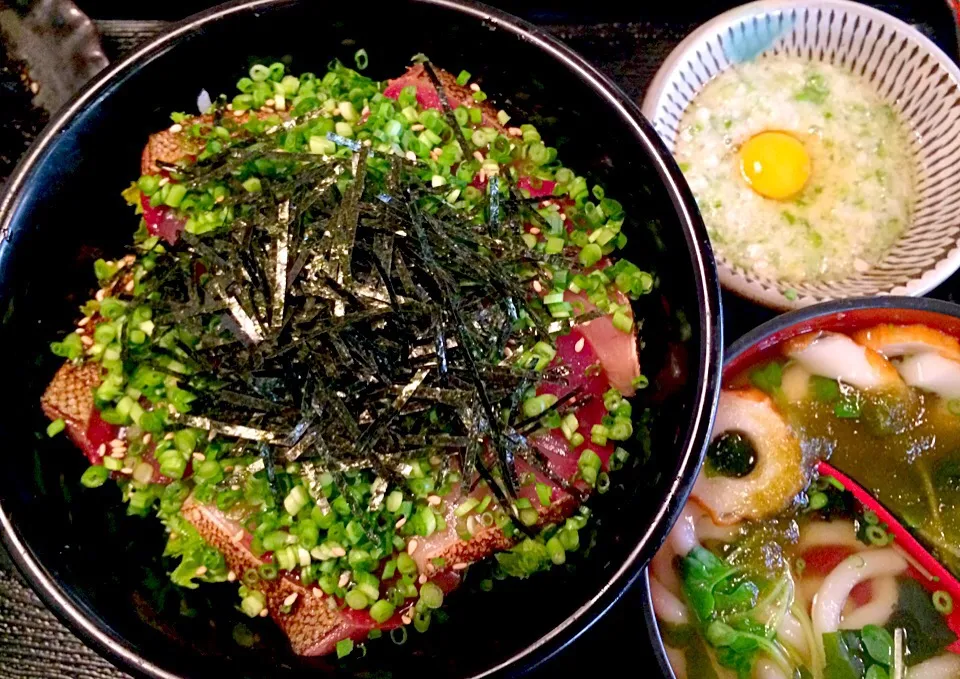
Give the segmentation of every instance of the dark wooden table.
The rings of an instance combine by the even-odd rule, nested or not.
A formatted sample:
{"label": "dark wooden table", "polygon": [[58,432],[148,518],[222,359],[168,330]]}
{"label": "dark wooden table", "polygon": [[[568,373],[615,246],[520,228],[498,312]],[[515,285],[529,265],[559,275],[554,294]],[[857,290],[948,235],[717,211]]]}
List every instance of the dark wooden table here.
{"label": "dark wooden table", "polygon": [[[490,0],[494,4],[545,27],[613,77],[627,94],[639,101],[662,60],[679,41],[696,26],[737,2],[635,2],[631,8],[615,0],[575,1]],[[78,641],[37,599],[0,548],[0,678],[113,679],[125,676]],[[647,644],[637,593],[628,592],[613,610],[568,651],[535,674],[539,677],[584,675],[603,676],[622,673],[651,678],[659,673]],[[76,0],[98,26],[107,56],[113,60],[165,28],[169,23],[215,3],[204,0],[168,0],[163,3],[133,3],[116,0]],[[960,55],[955,17],[947,0],[876,0],[871,3],[913,24],[953,56]],[[727,344],[774,314],[769,311],[725,293],[724,312]],[[948,300],[960,299],[960,273],[930,295]],[[0,126],[5,125],[4,110],[0,102]]]}

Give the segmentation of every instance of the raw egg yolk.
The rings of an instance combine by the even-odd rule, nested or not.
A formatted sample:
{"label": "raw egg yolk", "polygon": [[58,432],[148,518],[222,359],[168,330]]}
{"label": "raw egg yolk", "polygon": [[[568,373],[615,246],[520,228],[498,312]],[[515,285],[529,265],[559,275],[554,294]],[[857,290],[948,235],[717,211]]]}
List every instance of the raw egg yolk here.
{"label": "raw egg yolk", "polygon": [[746,183],[757,193],[765,197],[778,200],[789,198],[802,190],[811,175],[811,163],[810,158],[803,144],[795,137],[787,133],[770,131],[758,134],[749,139],[741,148],[740,154],[741,173]]}

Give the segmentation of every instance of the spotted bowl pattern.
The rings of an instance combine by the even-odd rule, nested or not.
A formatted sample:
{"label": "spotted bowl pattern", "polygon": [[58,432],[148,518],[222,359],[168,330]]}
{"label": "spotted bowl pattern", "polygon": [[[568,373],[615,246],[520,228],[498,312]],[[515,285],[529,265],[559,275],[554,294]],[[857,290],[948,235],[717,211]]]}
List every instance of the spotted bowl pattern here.
{"label": "spotted bowl pattern", "polygon": [[743,42],[757,35],[776,36],[758,58],[786,54],[808,60],[831,63],[865,79],[912,130],[910,145],[916,167],[916,194],[912,223],[882,261],[868,270],[840,280],[792,283],[764,277],[718,258],[721,283],[738,294],[775,309],[796,308],[832,299],[881,295],[924,295],[960,268],[960,70],[951,58],[915,28],[879,10],[847,0],[824,0],[801,3],[789,0],[762,0],[733,9],[698,28],[673,51],[658,72],[643,103],[643,111],[672,152],[683,111],[707,82],[735,63]]}

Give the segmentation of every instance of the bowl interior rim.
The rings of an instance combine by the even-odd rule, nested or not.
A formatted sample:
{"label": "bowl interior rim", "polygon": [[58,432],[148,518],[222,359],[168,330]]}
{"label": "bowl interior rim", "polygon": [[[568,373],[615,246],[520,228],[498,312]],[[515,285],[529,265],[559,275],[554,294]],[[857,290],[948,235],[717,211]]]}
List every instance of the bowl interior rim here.
{"label": "bowl interior rim", "polygon": [[[594,595],[547,634],[476,677],[507,671],[522,660],[528,669],[540,665],[575,640],[603,615],[643,573],[638,564],[641,550],[659,548],[688,495],[699,470],[706,439],[719,396],[722,331],[719,284],[707,234],[691,194],[676,163],[638,107],[612,81],[567,46],[538,27],[502,11],[471,0],[411,0],[418,3],[460,12],[468,20],[490,23],[538,47],[588,85],[592,91],[614,109],[644,148],[646,159],[664,185],[687,244],[693,270],[700,327],[697,372],[701,377],[692,399],[690,424],[675,451],[681,460],[677,475],[667,488],[659,508],[623,562]],[[235,0],[187,17],[97,76],[68,103],[48,125],[12,172],[0,200],[0,264],[11,254],[10,234],[21,200],[23,188],[46,161],[62,131],[70,126],[80,113],[109,94],[113,84],[132,74],[143,64],[159,56],[206,25],[231,16],[298,4],[307,0]],[[78,603],[47,571],[21,535],[5,504],[0,500],[0,538],[20,570],[48,607],[89,645],[115,663],[143,676],[161,679],[175,679],[179,676],[143,658],[127,641],[104,628],[95,612]]]}

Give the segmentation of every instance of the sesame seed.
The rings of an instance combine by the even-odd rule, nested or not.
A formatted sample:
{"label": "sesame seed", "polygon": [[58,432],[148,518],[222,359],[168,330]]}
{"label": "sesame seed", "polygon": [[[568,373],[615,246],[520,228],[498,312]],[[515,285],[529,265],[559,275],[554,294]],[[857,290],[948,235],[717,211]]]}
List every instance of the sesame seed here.
{"label": "sesame seed", "polygon": [[316,587],[312,589],[312,593],[315,598],[320,599],[323,597],[323,591]]}
{"label": "sesame seed", "polygon": [[335,597],[328,597],[326,600],[326,606],[330,611],[334,611],[338,609],[338,605]]}
{"label": "sesame seed", "polygon": [[135,285],[135,281],[131,278],[126,284],[124,287],[124,291],[128,293],[129,293],[133,292]]}
{"label": "sesame seed", "polygon": [[407,151],[405,155],[406,159],[412,162],[416,162],[417,158],[416,154],[412,151]]}
{"label": "sesame seed", "polygon": [[567,216],[565,213],[561,213],[560,216],[561,221],[565,221],[567,220]]}
{"label": "sesame seed", "polygon": [[198,452],[194,452],[192,457],[196,460],[201,462],[205,460],[205,455],[202,453]]}
{"label": "sesame seed", "polygon": [[436,495],[430,495],[427,499],[428,504],[431,506],[438,506],[441,502],[440,496]]}
{"label": "sesame seed", "polygon": [[83,328],[77,327],[74,332],[79,335],[84,335],[85,331]]}
{"label": "sesame seed", "polygon": [[177,123],[174,123],[169,129],[170,132],[175,134],[181,132],[183,128],[181,124]]}
{"label": "sesame seed", "polygon": [[100,444],[100,445],[97,450],[97,454],[101,457],[105,455],[107,447],[106,444]]}
{"label": "sesame seed", "polygon": [[90,337],[86,335],[85,335],[81,337],[81,341],[84,346],[88,347],[93,345],[94,344],[94,340]]}
{"label": "sesame seed", "polygon": [[585,345],[585,338],[581,337],[577,342],[575,345],[575,352],[578,353],[582,352],[583,349]]}
{"label": "sesame seed", "polygon": [[231,538],[233,542],[239,542],[243,540],[244,536],[244,530],[240,530],[235,534]]}
{"label": "sesame seed", "polygon": [[274,99],[267,99],[265,102],[265,106],[268,107],[272,107],[276,104]]}
{"label": "sesame seed", "polygon": [[331,548],[331,554],[336,557],[342,557],[346,556],[346,550],[342,547],[338,547]]}
{"label": "sesame seed", "polygon": [[507,129],[509,136],[518,136],[516,137],[522,136],[522,130],[518,127],[511,127]]}
{"label": "sesame seed", "polygon": [[267,608],[265,608],[260,611],[259,616],[263,618],[267,617],[269,612]]}
{"label": "sesame seed", "polygon": [[229,571],[227,575],[227,581],[232,582],[236,581],[237,577],[236,573],[233,570]]}
{"label": "sesame seed", "polygon": [[201,576],[205,574],[208,570],[206,566],[201,566],[197,568],[195,572],[197,576]]}
{"label": "sesame seed", "polygon": [[419,578],[418,579],[418,583],[422,585],[426,583],[428,578],[425,574],[421,574]]}
{"label": "sesame seed", "polygon": [[216,436],[216,432],[212,429],[208,434],[207,439],[208,441],[212,441]]}
{"label": "sesame seed", "polygon": [[241,488],[241,486],[237,484],[233,484],[231,487],[231,490],[234,491],[239,491]]}
{"label": "sesame seed", "polygon": [[124,441],[118,438],[115,438],[109,442],[109,445],[113,448],[121,447],[125,445]]}
{"label": "sesame seed", "polygon": [[234,110],[233,109],[233,106],[231,102],[226,105],[226,109],[230,111]]}
{"label": "sesame seed", "polygon": [[418,543],[416,539],[409,540],[407,547],[407,553],[411,555],[415,552],[418,546]]}
{"label": "sesame seed", "polygon": [[410,127],[411,131],[421,131],[425,129],[425,126],[422,124],[415,124]]}
{"label": "sesame seed", "polygon": [[338,586],[341,588],[345,587],[350,581],[352,575],[350,571],[344,571],[341,575],[338,582]]}
{"label": "sesame seed", "polygon": [[173,432],[168,432],[168,433],[164,435],[163,439],[167,441],[172,440],[174,439],[174,435]]}
{"label": "sesame seed", "polygon": [[132,468],[128,467],[125,467],[120,470],[122,472],[121,473],[129,475],[133,472]]}
{"label": "sesame seed", "polygon": [[365,105],[361,110],[361,117],[366,116],[370,113],[370,109],[369,106]]}
{"label": "sesame seed", "polygon": [[403,527],[407,521],[407,517],[400,517],[395,524],[395,529],[399,529]]}
{"label": "sesame seed", "polygon": [[126,453],[126,449],[117,448],[112,451],[110,455],[113,458],[117,459],[121,459],[125,457]]}
{"label": "sesame seed", "polygon": [[534,235],[538,235],[542,232],[541,231],[540,229],[536,227],[532,227],[528,232]]}
{"label": "sesame seed", "polygon": [[541,283],[539,281],[535,280],[533,283],[533,289],[538,293],[542,292],[543,288]]}
{"label": "sesame seed", "polygon": [[146,433],[142,438],[142,441],[144,445],[148,445],[150,444],[152,440],[152,436],[150,433]]}
{"label": "sesame seed", "polygon": [[85,326],[91,320],[90,317],[86,317],[84,318],[78,322],[78,326],[81,327]]}
{"label": "sesame seed", "polygon": [[412,623],[412,618],[409,614],[405,614],[401,616],[401,621],[402,621],[404,625],[408,625]]}
{"label": "sesame seed", "polygon": [[164,176],[166,177],[162,177],[158,183],[158,185],[162,187],[163,186],[169,183],[169,177]]}
{"label": "sesame seed", "polygon": [[40,88],[39,83],[34,81],[30,83],[29,90],[30,88],[31,93],[36,94],[38,93]]}
{"label": "sesame seed", "polygon": [[484,160],[484,157],[482,153],[478,150],[473,153],[473,157],[477,160],[481,162],[485,161]]}
{"label": "sesame seed", "polygon": [[240,110],[235,110],[234,112],[233,110],[233,115],[238,118],[242,117],[244,114],[244,112]]}
{"label": "sesame seed", "polygon": [[470,85],[470,89],[474,92],[479,92],[480,88],[479,84],[475,83],[471,83]]}
{"label": "sesame seed", "polygon": [[123,258],[123,260],[128,264],[133,264],[135,261],[135,256],[133,255],[128,255]]}
{"label": "sesame seed", "polygon": [[436,466],[440,465],[442,461],[439,456],[434,455],[429,459],[430,463],[432,466]]}
{"label": "sesame seed", "polygon": [[100,302],[102,302],[105,296],[105,290],[103,289],[99,289],[95,295],[95,299]]}
{"label": "sesame seed", "polygon": [[296,601],[298,597],[298,592],[293,592],[288,596],[284,599],[283,604],[285,606],[292,606]]}
{"label": "sesame seed", "polygon": [[465,563],[457,563],[452,566],[453,571],[460,571],[465,569],[468,568],[469,564]]}

